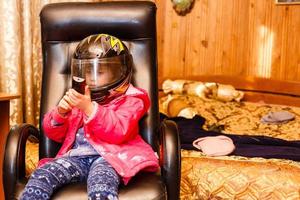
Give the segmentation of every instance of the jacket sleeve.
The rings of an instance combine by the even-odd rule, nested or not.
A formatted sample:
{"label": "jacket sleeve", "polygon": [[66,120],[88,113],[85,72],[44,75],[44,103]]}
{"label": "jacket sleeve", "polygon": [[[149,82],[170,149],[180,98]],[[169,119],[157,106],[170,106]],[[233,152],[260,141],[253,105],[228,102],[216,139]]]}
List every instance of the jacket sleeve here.
{"label": "jacket sleeve", "polygon": [[54,109],[45,114],[42,125],[44,133],[45,133],[48,138],[57,142],[62,143],[66,135],[66,134],[68,127],[69,122],[68,121],[69,116],[70,118],[71,113],[69,113],[65,116],[61,116],[58,112],[57,108],[54,108]]}
{"label": "jacket sleeve", "polygon": [[99,105],[98,105],[96,115],[86,123],[85,126],[87,133],[89,133],[91,138],[96,140],[99,139],[106,142],[116,144],[120,144],[135,136],[138,132],[138,123],[140,119],[145,113],[148,110],[150,102],[148,96],[144,99],[142,98],[131,96],[127,96],[121,100],[122,102],[117,109],[113,109]]}

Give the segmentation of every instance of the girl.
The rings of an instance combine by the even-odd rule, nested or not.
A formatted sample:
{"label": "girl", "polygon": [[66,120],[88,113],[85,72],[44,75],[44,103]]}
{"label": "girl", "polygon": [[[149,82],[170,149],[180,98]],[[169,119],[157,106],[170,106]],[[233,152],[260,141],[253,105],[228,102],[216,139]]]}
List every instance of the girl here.
{"label": "girl", "polygon": [[[112,36],[104,34],[90,36],[81,41],[76,48],[72,61],[72,70],[73,88],[69,89],[55,108],[44,116],[43,127],[45,134],[54,141],[62,143],[62,147],[54,159],[43,159],[39,162],[39,166],[31,176],[22,194],[20,199],[49,199],[55,190],[69,183],[86,181],[88,197],[90,199],[118,199],[118,186],[122,180],[126,185],[130,179],[141,170],[158,171],[158,158],[150,146],[140,137],[138,123],[140,119],[147,111],[150,105],[150,101],[147,94],[144,90],[134,87],[129,83],[132,70],[131,56],[125,45],[118,39]],[[76,81],[79,81],[76,88]]]}

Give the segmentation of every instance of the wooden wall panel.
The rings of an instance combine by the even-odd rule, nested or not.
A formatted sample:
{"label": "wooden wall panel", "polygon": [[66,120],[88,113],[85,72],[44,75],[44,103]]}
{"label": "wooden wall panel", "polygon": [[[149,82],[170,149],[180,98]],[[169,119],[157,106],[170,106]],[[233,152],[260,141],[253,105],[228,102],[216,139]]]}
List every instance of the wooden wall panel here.
{"label": "wooden wall panel", "polygon": [[300,5],[275,5],[274,0],[196,0],[193,8],[191,12],[184,16],[180,16],[173,10],[171,0],[156,0],[158,9],[157,13],[158,29],[158,53],[159,75],[161,79],[168,77],[184,77],[201,75],[206,74],[218,74],[238,76],[250,76],[267,78],[281,80],[300,81]]}
{"label": "wooden wall panel", "polygon": [[187,34],[186,36],[187,28],[187,18],[183,17],[177,15],[172,8],[172,2],[167,0],[164,2],[166,3],[165,22],[163,27],[158,27],[164,29],[163,42],[157,45],[163,45],[163,51],[161,55],[158,56],[163,60],[162,62],[162,66],[168,66],[162,68],[162,74],[172,74],[175,69],[176,73],[183,74],[185,73],[184,67],[185,63],[185,58],[186,40]]}

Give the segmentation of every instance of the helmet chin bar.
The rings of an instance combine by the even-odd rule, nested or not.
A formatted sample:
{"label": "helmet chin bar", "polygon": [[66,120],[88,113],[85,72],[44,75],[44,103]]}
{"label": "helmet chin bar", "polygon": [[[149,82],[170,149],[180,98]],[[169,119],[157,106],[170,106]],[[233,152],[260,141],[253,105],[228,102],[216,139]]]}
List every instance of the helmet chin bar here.
{"label": "helmet chin bar", "polygon": [[94,101],[98,102],[99,103],[104,101],[107,96],[109,96],[109,91],[107,90],[95,89],[91,89],[91,100]]}
{"label": "helmet chin bar", "polygon": [[120,96],[126,92],[130,84],[130,80],[131,76],[128,76],[119,83],[120,82],[118,82],[114,84],[109,87],[104,88],[96,87],[90,87],[91,95],[91,100],[94,101],[95,101],[100,104],[104,104],[110,101],[115,98]]}

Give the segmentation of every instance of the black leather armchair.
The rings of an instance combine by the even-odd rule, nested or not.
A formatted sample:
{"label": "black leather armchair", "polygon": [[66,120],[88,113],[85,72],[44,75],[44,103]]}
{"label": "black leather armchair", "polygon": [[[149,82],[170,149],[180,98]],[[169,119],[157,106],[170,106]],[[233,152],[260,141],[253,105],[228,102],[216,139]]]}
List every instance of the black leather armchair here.
{"label": "black leather armchair", "polygon": [[[78,3],[64,3],[50,4],[44,7],[40,13],[43,57],[43,69],[40,114],[42,120],[45,113],[51,108],[56,105],[66,90],[71,86],[69,65],[71,55],[79,41],[89,35],[99,33],[108,33],[124,40],[133,56],[134,66],[133,84],[148,91],[152,102],[150,110],[140,122],[140,131],[143,137],[160,156],[161,171],[154,173],[141,173],[131,180],[127,186],[122,185],[119,192],[119,200],[134,199],[138,200],[149,199],[164,199],[175,200],[179,198],[180,176],[180,154],[178,134],[176,125],[170,121],[159,122],[158,101],[156,35],[156,7],[154,3],[137,1],[123,2]],[[16,199],[23,189],[26,183],[25,172],[25,154],[26,140],[32,135],[39,139],[39,158],[54,157],[61,145],[44,136],[43,131],[36,128],[32,125],[22,124],[11,129],[7,139],[3,170],[3,179],[6,200]],[[87,199],[86,186],[82,184],[74,184],[63,187],[54,193],[53,199]]]}

